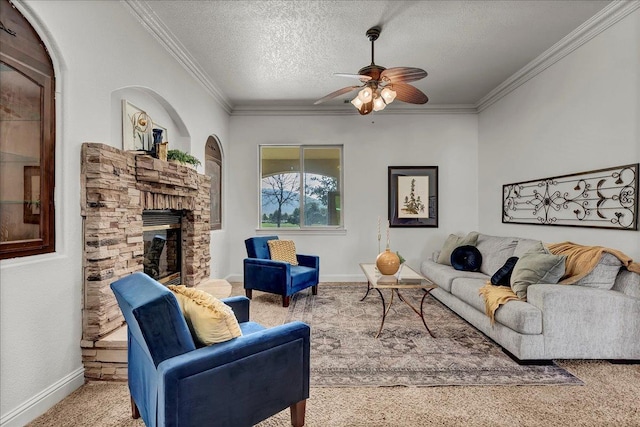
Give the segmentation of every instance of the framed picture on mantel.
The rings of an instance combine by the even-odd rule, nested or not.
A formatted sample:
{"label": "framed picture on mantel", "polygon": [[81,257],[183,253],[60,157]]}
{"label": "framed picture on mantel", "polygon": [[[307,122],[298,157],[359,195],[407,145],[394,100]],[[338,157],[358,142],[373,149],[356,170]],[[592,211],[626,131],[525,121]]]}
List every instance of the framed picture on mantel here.
{"label": "framed picture on mantel", "polygon": [[438,227],[438,166],[388,166],[388,214],[390,227]]}

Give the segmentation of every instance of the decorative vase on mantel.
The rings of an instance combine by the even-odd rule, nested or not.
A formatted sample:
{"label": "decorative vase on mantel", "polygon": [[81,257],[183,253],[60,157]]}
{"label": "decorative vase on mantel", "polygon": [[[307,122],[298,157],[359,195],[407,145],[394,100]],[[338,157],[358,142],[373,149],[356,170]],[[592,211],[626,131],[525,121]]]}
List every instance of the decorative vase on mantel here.
{"label": "decorative vase on mantel", "polygon": [[376,259],[376,265],[381,274],[386,275],[394,275],[398,270],[400,265],[400,261],[398,256],[387,247],[385,251],[379,254]]}

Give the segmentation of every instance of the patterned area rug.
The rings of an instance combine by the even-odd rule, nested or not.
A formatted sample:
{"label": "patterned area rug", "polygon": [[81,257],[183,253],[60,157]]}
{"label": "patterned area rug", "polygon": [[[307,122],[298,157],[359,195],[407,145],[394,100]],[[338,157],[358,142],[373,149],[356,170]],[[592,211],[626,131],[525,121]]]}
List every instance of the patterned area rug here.
{"label": "patterned area rug", "polygon": [[[419,317],[407,305],[395,298],[380,337],[374,338],[379,327],[382,314],[382,304],[378,292],[372,291],[364,301],[360,301],[366,290],[366,284],[351,283],[320,286],[318,295],[314,296],[309,292],[300,292],[294,295],[285,321],[300,320],[311,326],[311,385],[316,387],[365,386],[435,386],[458,385],[583,385],[582,381],[556,365],[521,366],[503,353],[499,346],[432,297],[428,295],[424,302],[425,320],[436,338],[430,336]],[[401,293],[418,309],[422,291],[410,289]],[[384,300],[389,301],[390,290],[383,290]]]}

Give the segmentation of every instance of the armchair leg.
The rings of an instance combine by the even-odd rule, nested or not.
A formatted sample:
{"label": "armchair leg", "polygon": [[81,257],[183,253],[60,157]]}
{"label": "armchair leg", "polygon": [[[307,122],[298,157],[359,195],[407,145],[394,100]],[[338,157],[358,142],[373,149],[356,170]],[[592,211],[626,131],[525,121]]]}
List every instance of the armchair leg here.
{"label": "armchair leg", "polygon": [[312,286],[312,295],[317,295],[318,291],[318,285],[314,285],[316,286]]}
{"label": "armchair leg", "polygon": [[283,295],[282,298],[282,306],[285,307],[289,307],[290,301],[290,296],[287,296]]}
{"label": "armchair leg", "polygon": [[252,299],[252,289],[245,289],[245,293],[247,298]]}
{"label": "armchair leg", "polygon": [[293,427],[300,427],[304,426],[305,420],[306,399],[294,404],[290,406],[291,419],[291,423]]}
{"label": "armchair leg", "polygon": [[132,413],[132,417],[133,419],[137,419],[140,418],[140,413],[138,408],[132,396],[130,396],[131,406]]}

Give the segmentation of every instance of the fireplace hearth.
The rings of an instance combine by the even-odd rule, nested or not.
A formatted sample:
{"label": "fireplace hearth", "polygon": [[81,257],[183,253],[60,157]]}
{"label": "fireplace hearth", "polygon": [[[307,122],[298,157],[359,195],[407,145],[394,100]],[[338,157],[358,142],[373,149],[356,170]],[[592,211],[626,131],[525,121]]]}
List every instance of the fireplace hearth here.
{"label": "fireplace hearth", "polygon": [[[86,377],[108,379],[113,367],[96,360],[95,343],[124,324],[124,320],[109,286],[113,281],[135,272],[144,271],[166,284],[178,282],[192,288],[210,276],[210,178],[187,167],[122,150],[101,143],[86,143],[82,145],[81,162],[81,214],[83,218],[84,251],[83,268],[83,335],[81,344]],[[160,213],[171,218],[168,224],[152,224]]]}

